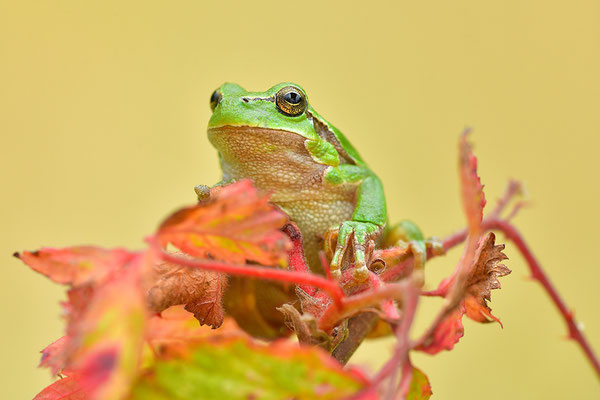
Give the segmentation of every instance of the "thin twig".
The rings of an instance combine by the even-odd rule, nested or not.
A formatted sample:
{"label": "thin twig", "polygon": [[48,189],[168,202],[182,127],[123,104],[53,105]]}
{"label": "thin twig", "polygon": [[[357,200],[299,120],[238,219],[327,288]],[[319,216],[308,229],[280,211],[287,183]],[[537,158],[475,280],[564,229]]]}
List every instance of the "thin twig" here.
{"label": "thin twig", "polygon": [[514,197],[522,192],[523,188],[522,184],[519,181],[511,179],[508,183],[506,188],[502,196],[498,200],[496,208],[489,214],[490,217],[499,218],[501,214],[509,203],[513,200]]}
{"label": "thin twig", "polygon": [[526,201],[518,201],[513,207],[511,211],[511,212],[503,219],[507,221],[511,221],[518,213],[521,209],[521,208],[526,207],[529,203]]}

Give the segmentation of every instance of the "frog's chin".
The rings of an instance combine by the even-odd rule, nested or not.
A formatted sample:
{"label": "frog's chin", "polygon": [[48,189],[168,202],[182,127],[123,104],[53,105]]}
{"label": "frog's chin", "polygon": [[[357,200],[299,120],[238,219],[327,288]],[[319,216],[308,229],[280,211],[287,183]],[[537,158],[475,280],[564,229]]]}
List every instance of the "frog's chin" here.
{"label": "frog's chin", "polygon": [[258,127],[225,125],[218,127],[210,127],[208,130],[208,139],[216,149],[220,152],[222,156],[227,155],[233,158],[246,159],[249,157],[255,159],[265,159],[274,153],[295,151],[301,153],[307,152],[304,146],[305,138],[297,133],[285,130]]}
{"label": "frog's chin", "polygon": [[240,126],[223,126],[208,129],[209,140],[219,153],[224,176],[237,179],[244,178],[249,178],[254,180],[258,187],[268,190],[276,191],[282,187],[290,185],[290,181],[304,185],[310,177],[319,176],[320,170],[325,167],[315,163],[305,146],[305,137],[290,131],[256,127]]}

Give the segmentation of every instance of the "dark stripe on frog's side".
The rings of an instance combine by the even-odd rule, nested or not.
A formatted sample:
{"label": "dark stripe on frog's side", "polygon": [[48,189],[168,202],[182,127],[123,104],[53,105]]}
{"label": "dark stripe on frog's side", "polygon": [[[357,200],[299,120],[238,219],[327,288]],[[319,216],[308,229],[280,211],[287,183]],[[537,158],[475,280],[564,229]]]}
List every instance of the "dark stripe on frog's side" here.
{"label": "dark stripe on frog's side", "polygon": [[327,125],[321,121],[308,111],[306,111],[307,116],[309,117],[313,124],[315,131],[319,136],[322,139],[328,142],[333,145],[337,152],[340,157],[340,164],[357,164],[354,160],[346,151],[342,146],[340,142],[333,132],[329,129]]}

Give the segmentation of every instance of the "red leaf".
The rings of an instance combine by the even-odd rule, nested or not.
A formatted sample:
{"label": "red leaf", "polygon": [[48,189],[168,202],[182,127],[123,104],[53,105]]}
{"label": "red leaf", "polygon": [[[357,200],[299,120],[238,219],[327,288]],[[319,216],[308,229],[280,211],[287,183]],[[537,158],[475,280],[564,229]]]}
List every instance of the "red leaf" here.
{"label": "red leaf", "polygon": [[234,263],[241,263],[252,261],[265,265],[285,265],[289,241],[287,237],[280,229],[287,223],[288,216],[273,205],[268,203],[268,196],[260,195],[247,179],[228,186],[213,188],[209,200],[192,207],[184,208],[174,213],[163,222],[158,230],[157,237],[164,247],[169,243],[190,256],[204,258],[213,258]]}
{"label": "red leaf", "polygon": [[42,354],[41,360],[39,366],[40,367],[50,368],[52,375],[57,375],[65,366],[66,361],[65,356],[65,349],[68,344],[68,336],[64,336],[49,345],[41,352]]}
{"label": "red leaf", "polygon": [[417,350],[423,351],[429,354],[435,354],[443,350],[452,350],[454,346],[464,334],[464,328],[462,324],[462,318],[465,313],[465,307],[461,305],[457,308],[440,323],[436,328],[432,340],[428,343],[424,343],[424,345],[417,348]]}
{"label": "red leaf", "polygon": [[[73,286],[68,292],[68,301],[63,304],[67,321],[67,334],[43,350],[40,366],[50,368],[53,374],[59,373],[66,368],[72,369],[75,354],[81,350],[80,346],[84,333],[100,322],[95,320],[99,315],[89,316],[89,308],[105,295],[105,288],[107,282],[120,283],[121,276],[126,266],[133,261],[137,254],[121,249],[108,250],[90,246],[80,246],[61,249],[46,248],[35,252],[24,252],[18,255],[20,259],[33,269],[45,275],[56,282]],[[113,299],[114,305],[121,306],[117,303],[123,299]],[[101,296],[96,296],[99,291]],[[132,290],[128,286],[127,291]]]}
{"label": "red leaf", "polygon": [[88,305],[80,318],[69,321],[68,331],[70,336],[69,357],[69,368],[80,373],[80,382],[93,399],[121,398],[128,393],[132,381],[137,377],[147,317],[145,305],[145,297],[142,289],[140,271],[143,263],[147,261],[145,254],[139,254],[135,260],[118,274],[95,288]]}
{"label": "red leaf", "polygon": [[77,368],[80,386],[93,398],[98,399],[113,398],[118,399],[130,390],[128,386],[131,380],[111,385],[111,380],[123,381],[121,376],[114,377],[122,371],[118,371],[121,354],[123,350],[119,344],[115,344],[104,347],[97,347],[90,351],[87,351]]}
{"label": "red leaf", "polygon": [[469,228],[469,234],[475,236],[479,235],[481,222],[483,217],[483,209],[486,203],[485,197],[479,176],[477,174],[477,159],[473,153],[470,143],[467,141],[468,131],[461,136],[459,144],[459,168],[462,192],[462,202],[467,219]]}
{"label": "red leaf", "polygon": [[33,400],[88,400],[89,398],[86,392],[84,392],[78,380],[76,375],[74,376],[68,376],[58,380],[44,389],[35,396]]}
{"label": "red leaf", "polygon": [[25,264],[56,282],[62,284],[70,284],[76,286],[101,280],[130,261],[133,255],[125,249],[116,249],[108,250],[91,246],[78,246],[61,249],[45,248],[34,252],[25,251],[21,254],[17,253],[14,255],[22,260]]}
{"label": "red leaf", "polygon": [[[102,274],[83,275],[78,273],[65,275],[61,273],[61,265],[56,262],[56,257],[39,257],[35,259],[36,267],[62,279],[66,276],[72,277],[62,282],[78,282],[68,293],[68,302],[64,305],[67,312],[67,335],[47,347],[43,352],[41,365],[50,367],[55,372],[66,370],[69,376],[77,376],[77,385],[85,391],[90,399],[120,398],[126,394],[133,379],[137,377],[146,316],[144,296],[141,286],[141,265],[147,260],[144,254],[129,253],[125,256],[116,258],[125,264],[118,265],[114,258],[106,263],[106,255],[113,252],[96,249],[86,253],[90,258],[86,260],[83,255],[73,258],[71,248],[49,252],[53,255],[60,254],[63,259],[70,260],[76,259],[78,265],[91,265],[95,271],[110,271],[110,273]],[[39,395],[56,394],[58,389],[72,381],[60,380]],[[68,269],[76,264],[68,262],[62,266]],[[94,279],[103,276],[99,281]]]}

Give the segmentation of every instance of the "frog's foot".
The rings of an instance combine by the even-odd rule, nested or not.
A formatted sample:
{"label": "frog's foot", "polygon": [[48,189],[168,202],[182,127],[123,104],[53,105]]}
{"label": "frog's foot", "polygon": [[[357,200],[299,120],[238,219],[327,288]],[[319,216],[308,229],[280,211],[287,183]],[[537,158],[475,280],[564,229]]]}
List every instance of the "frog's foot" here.
{"label": "frog's foot", "polygon": [[[372,250],[374,247],[374,239],[381,231],[381,227],[373,223],[356,221],[346,221],[341,224],[338,230],[337,242],[330,266],[331,273],[334,278],[339,279],[341,276],[342,265],[347,254],[353,254],[353,259],[348,262],[354,264],[354,280],[358,282],[363,282],[369,277],[368,263],[372,255]],[[350,249],[353,252],[349,253]]]}
{"label": "frog's foot", "polygon": [[389,247],[394,247],[405,250],[407,254],[412,255],[414,261],[413,268],[413,276],[417,282],[422,283],[424,279],[424,267],[427,257],[428,249],[432,254],[437,255],[443,254],[445,251],[442,243],[436,238],[425,239],[419,228],[412,221],[404,220],[389,229],[384,240],[384,246]]}
{"label": "frog's foot", "polygon": [[445,254],[446,250],[444,247],[443,243],[436,237],[432,237],[426,240],[425,239],[425,243],[427,250],[431,250],[432,255],[441,255]]}
{"label": "frog's foot", "polygon": [[407,242],[402,240],[398,240],[393,247],[396,247],[405,250],[412,255],[413,261],[413,277],[420,287],[424,282],[424,266],[426,261],[427,253],[427,249],[426,244],[424,240],[414,240]]}
{"label": "frog's foot", "polygon": [[204,203],[210,199],[210,187],[205,185],[198,185],[194,187],[194,190],[200,203]]}
{"label": "frog's foot", "polygon": [[214,186],[210,187],[206,185],[198,185],[194,187],[194,190],[200,203],[204,203],[209,201],[211,196],[211,189],[217,188],[231,184],[237,181],[234,179],[227,180],[223,180],[215,184]]}
{"label": "frog's foot", "polygon": [[413,259],[413,277],[416,283],[420,285],[424,284],[424,268],[427,258],[428,251],[434,255],[440,255],[445,253],[444,247],[441,241],[434,237],[424,240],[412,240],[407,242],[401,239],[396,242],[393,247],[403,250],[407,255],[411,255]]}

